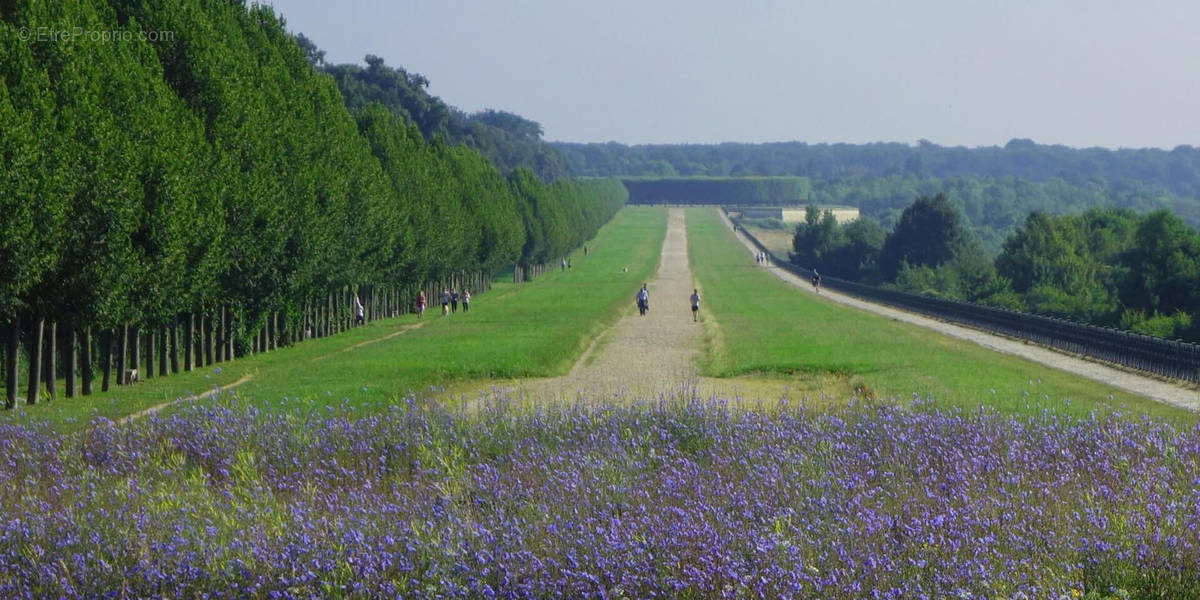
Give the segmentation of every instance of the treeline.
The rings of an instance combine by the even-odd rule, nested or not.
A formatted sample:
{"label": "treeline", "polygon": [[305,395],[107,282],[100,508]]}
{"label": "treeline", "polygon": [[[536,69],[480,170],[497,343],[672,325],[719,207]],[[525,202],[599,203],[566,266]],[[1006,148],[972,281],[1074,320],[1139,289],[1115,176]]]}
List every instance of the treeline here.
{"label": "treeline", "polygon": [[420,74],[410,73],[401,67],[386,66],[382,57],[368,55],[364,58],[365,66],[352,64],[326,64],[324,54],[312,40],[298,33],[297,41],[310,63],[316,68],[334,77],[348,108],[355,112],[372,103],[378,103],[416,124],[428,142],[438,136],[451,145],[464,145],[481,153],[504,173],[523,167],[531,170],[545,182],[569,176],[565,161],[555,147],[542,140],[543,130],[539,123],[505,111],[489,110],[468,114],[427,93],[429,80]]}
{"label": "treeline", "polygon": [[1005,239],[1034,211],[1057,215],[1081,213],[1092,208],[1112,207],[1129,208],[1142,213],[1167,208],[1193,225],[1200,224],[1200,204],[1132,181],[1117,185],[1104,184],[1074,185],[1059,176],[1040,181],[1007,177],[956,176],[944,179],[911,175],[814,180],[804,177],[637,177],[621,179],[629,190],[631,203],[719,204],[733,206],[814,204],[858,207],[863,216],[877,221],[886,228],[893,226],[915,197],[943,195],[959,208],[984,250],[992,257],[999,253]]}
{"label": "treeline", "polygon": [[1200,203],[1132,180],[1114,184],[1098,181],[1085,184],[1074,184],[1060,177],[1037,180],[1008,177],[957,176],[947,178],[896,175],[884,177],[818,179],[813,182],[812,203],[820,205],[858,206],[862,215],[876,220],[890,228],[916,197],[943,195],[959,209],[987,253],[992,257],[999,252],[1005,240],[1033,211],[1056,215],[1077,214],[1093,208],[1128,208],[1141,213],[1167,208],[1194,226],[1200,225]]}
{"label": "treeline", "polygon": [[756,144],[676,145],[644,145],[556,143],[572,173],[585,176],[654,177],[695,177],[800,176],[811,181],[813,204],[857,206],[863,214],[891,227],[915,197],[943,194],[960,206],[985,249],[994,256],[1005,240],[1031,211],[1072,215],[1092,208],[1127,207],[1143,213],[1166,208],[1200,228],[1200,150],[1186,145],[1170,151],[1151,149],[1130,150],[1082,149],[1036,144],[1028,140],[1013,140],[1004,146],[979,148],[945,147],[923,141],[915,146],[893,143],[865,144],[807,144],[799,142]]}
{"label": "treeline", "polygon": [[629,193],[629,202],[635,204],[676,204],[763,205],[781,206],[792,205],[811,200],[812,190],[809,180],[799,177],[755,177],[733,178],[677,177],[673,178],[627,178],[621,179]]}
{"label": "treeline", "polygon": [[1075,185],[1101,179],[1111,182],[1135,181],[1193,199],[1200,193],[1200,149],[1182,145],[1172,150],[1138,149],[1071,148],[1059,145],[1042,145],[1026,139],[1013,139],[1002,147],[947,147],[923,141],[914,146],[900,143],[846,144],[811,144],[796,142],[751,144],[731,143],[704,145],[646,145],[555,143],[574,174],[590,176],[800,176],[833,179],[907,175],[942,178],[970,175],[985,177],[1043,180],[1060,176]]}
{"label": "treeline", "polygon": [[790,258],[795,264],[843,279],[893,286],[905,291],[980,303],[1125,329],[1161,337],[1200,340],[1200,286],[1200,233],[1167,209],[1141,214],[1123,208],[1091,209],[1081,214],[1054,216],[1035,211],[1004,240],[1000,254],[990,260],[967,225],[958,207],[943,195],[919,198],[904,210],[890,232],[868,218],[841,225],[831,215],[810,207],[805,222],[797,226]]}
{"label": "treeline", "polygon": [[[0,6],[0,286],[0,322],[5,328],[6,406],[16,403],[20,358],[27,360],[27,402],[37,401],[41,383],[65,376],[67,395],[92,392],[94,377],[120,384],[133,368],[144,378],[208,364],[334,332],[348,325],[356,293],[373,317],[409,311],[418,289],[488,285],[489,276],[507,265],[546,262],[590,237],[627,199],[616,180],[544,183],[522,168],[506,177],[477,151],[427,140],[415,124],[374,102],[351,114],[332,78],[315,70],[270,7],[232,2],[197,3],[180,0],[149,3],[95,0],[65,4],[28,1]],[[121,41],[39,40],[28,32],[71,30],[135,33]]]}

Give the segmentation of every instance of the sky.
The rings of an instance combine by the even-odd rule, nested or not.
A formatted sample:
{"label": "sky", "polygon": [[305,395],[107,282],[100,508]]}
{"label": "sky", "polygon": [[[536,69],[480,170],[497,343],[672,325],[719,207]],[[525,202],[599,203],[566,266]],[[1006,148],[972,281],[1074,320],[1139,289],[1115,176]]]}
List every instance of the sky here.
{"label": "sky", "polygon": [[591,0],[464,1],[444,0],[269,0],[291,31],[307,34],[334,63],[361,63],[368,53],[430,79],[430,92],[464,111],[506,110],[541,123],[547,140],[638,144],[797,141],[812,143],[930,142],[952,146],[1001,146],[1013,137],[1076,147],[1141,148],[1200,144],[1200,2],[1189,0],[1156,1],[964,0],[829,1]]}

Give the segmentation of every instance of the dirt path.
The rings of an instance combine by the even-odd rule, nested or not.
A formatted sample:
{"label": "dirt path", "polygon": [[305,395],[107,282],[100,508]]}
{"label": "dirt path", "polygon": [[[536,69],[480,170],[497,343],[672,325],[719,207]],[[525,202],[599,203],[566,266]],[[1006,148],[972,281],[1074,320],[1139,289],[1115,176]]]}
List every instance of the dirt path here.
{"label": "dirt path", "polygon": [[[1058,352],[1029,343],[934,319],[887,306],[870,303],[859,299],[823,289],[820,294],[824,298],[901,321],[932,329],[941,333],[973,342],[988,349],[1022,357],[1056,369],[1085,377],[1161,402],[1193,410],[1200,410],[1200,391],[1151,377],[1140,375]],[[808,293],[815,293],[810,283],[781,268],[771,266],[767,268],[778,277]],[[752,254],[758,250],[740,231],[737,236]],[[721,216],[727,225],[732,225],[722,211]]]}
{"label": "dirt path", "polygon": [[331,353],[319,356],[311,359],[312,362],[316,362],[369,345],[384,341],[424,326],[424,320],[419,322],[403,326],[398,330],[390,334],[349,346]]}
{"label": "dirt path", "polygon": [[118,419],[116,423],[120,425],[125,425],[136,420],[152,415],[171,405],[187,400],[196,400],[208,398],[237,387],[249,381],[253,378],[253,374],[247,374],[239,379],[227,385],[218,387],[198,395],[191,395],[155,405]]}
{"label": "dirt path", "polygon": [[693,322],[688,302],[694,286],[687,251],[685,212],[680,208],[671,208],[658,271],[654,279],[648,282],[651,309],[646,316],[640,316],[634,306],[635,289],[629,289],[628,311],[616,324],[597,339],[567,375],[561,377],[527,381],[518,387],[530,398],[555,399],[573,399],[582,393],[590,397],[626,395],[649,398],[684,390],[695,383],[694,355],[702,348],[702,326]]}

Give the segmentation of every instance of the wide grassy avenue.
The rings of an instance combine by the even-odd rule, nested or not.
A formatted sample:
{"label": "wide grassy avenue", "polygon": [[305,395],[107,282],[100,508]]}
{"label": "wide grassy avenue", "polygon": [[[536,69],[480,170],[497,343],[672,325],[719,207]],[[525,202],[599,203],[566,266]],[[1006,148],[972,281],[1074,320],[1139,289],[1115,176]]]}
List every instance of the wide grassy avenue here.
{"label": "wide grassy avenue", "polygon": [[1044,409],[1077,415],[1119,409],[1131,412],[1196,420],[1194,414],[1022,359],[986,350],[976,345],[913,326],[835,304],[800,292],[756,265],[713,208],[695,208],[688,211],[689,254],[710,316],[706,354],[701,362],[702,375],[717,377],[745,377],[781,380],[815,398],[823,393],[843,400],[846,389],[862,389],[877,397],[911,398],[914,392],[940,406],[976,407],[984,404],[1008,413],[1039,414]]}
{"label": "wide grassy avenue", "polygon": [[[420,322],[413,315],[378,321],[342,334],[176,376],[153,379],[86,398],[61,399],[0,416],[0,422],[43,422],[63,431],[79,430],[95,417],[122,418],[241,381],[236,391],[240,401],[267,407],[284,403],[313,407],[347,402],[359,414],[379,410],[409,391],[448,390],[462,393],[516,381],[565,375],[589,345],[628,311],[632,291],[655,274],[667,226],[666,209],[628,206],[589,243],[590,254],[574,253],[572,270],[551,272],[527,284],[497,283],[491,292],[476,295],[471,312],[442,317],[434,306]],[[712,208],[687,211],[688,254],[703,300],[704,351],[700,358],[701,392],[774,402],[784,393],[816,402],[841,403],[855,393],[908,400],[915,393],[939,406],[975,407],[986,404],[1008,413],[1040,414],[1043,409],[1076,415],[1112,410],[1196,420],[1196,415],[1072,375],[907,324],[832,303],[795,290],[756,265]],[[670,298],[661,295],[656,310],[668,310]],[[611,350],[601,343],[593,352]]]}
{"label": "wide grassy avenue", "polygon": [[40,421],[66,431],[77,430],[98,416],[115,419],[252,376],[236,390],[238,396],[264,407],[286,398],[321,404],[341,403],[345,399],[367,411],[387,406],[398,394],[475,381],[483,388],[485,380],[555,376],[565,373],[596,336],[617,319],[635,288],[651,274],[658,263],[666,222],[665,210],[627,206],[590,243],[587,257],[579,250],[571,256],[572,270],[549,272],[531,282],[519,284],[496,282],[490,292],[473,296],[471,311],[443,317],[433,301],[419,327],[415,315],[377,321],[344,333],[185,374],[154,379],[91,396],[47,402],[0,416],[1,422]]}

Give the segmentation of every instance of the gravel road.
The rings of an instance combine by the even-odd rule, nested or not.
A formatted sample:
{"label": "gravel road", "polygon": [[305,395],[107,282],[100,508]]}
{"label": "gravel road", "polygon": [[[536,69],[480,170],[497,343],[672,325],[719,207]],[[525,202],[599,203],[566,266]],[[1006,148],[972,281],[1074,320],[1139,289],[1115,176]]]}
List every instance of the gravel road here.
{"label": "gravel road", "polygon": [[620,396],[650,398],[688,391],[696,383],[695,354],[701,350],[703,326],[692,321],[689,299],[694,286],[687,251],[685,212],[679,208],[670,208],[659,268],[654,279],[647,282],[650,295],[650,311],[644,316],[639,315],[635,305],[636,288],[629,289],[627,313],[601,336],[564,377],[525,381],[521,387],[529,398],[573,399],[582,393],[592,398]]}

